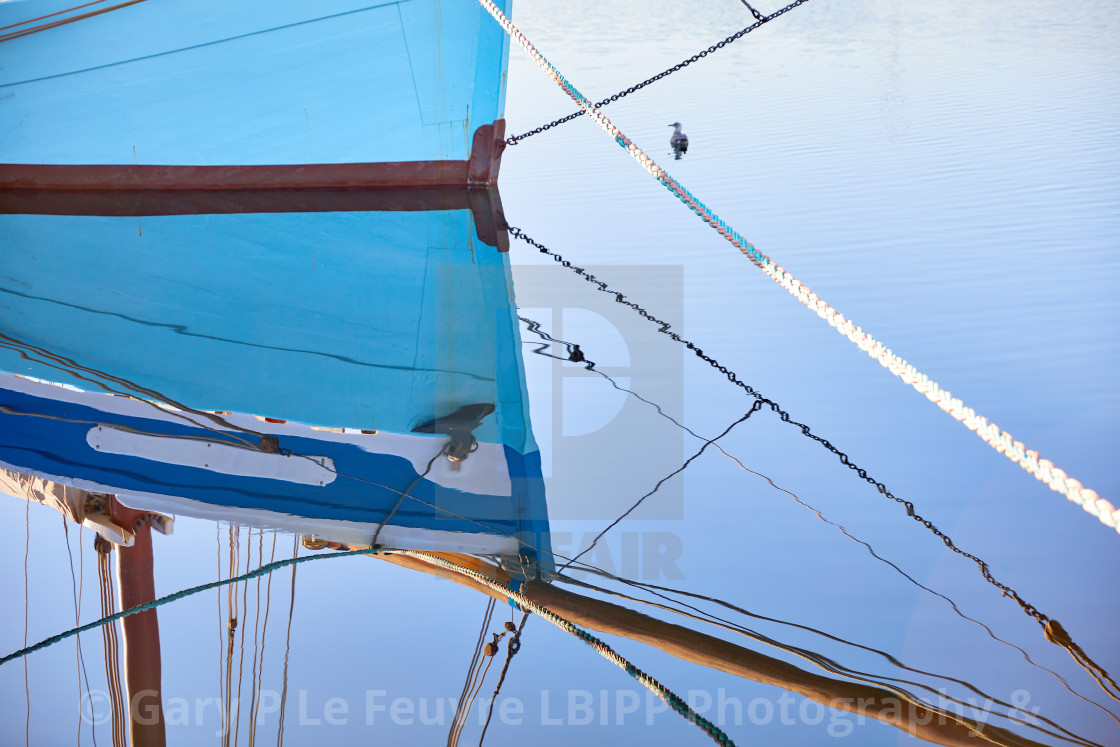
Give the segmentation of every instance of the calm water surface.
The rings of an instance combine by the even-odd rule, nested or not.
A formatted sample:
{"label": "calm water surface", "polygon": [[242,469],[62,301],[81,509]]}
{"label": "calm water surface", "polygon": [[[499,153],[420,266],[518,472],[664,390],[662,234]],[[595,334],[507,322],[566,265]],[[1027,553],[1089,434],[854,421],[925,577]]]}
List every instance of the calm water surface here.
{"label": "calm water surface", "polygon": [[[720,216],[843,313],[976,409],[1115,504],[1120,498],[1114,446],[1120,438],[1119,345],[1120,230],[1120,13],[1111,2],[890,3],[813,0],[736,43],[606,110],[612,121]],[[839,448],[1044,614],[1060,621],[1086,653],[1116,675],[1118,535],[1005,459],[806,311],[646,174],[585,117],[507,149],[499,188],[509,222],[647,309]],[[720,598],[768,619],[751,619],[704,602],[701,609],[878,679],[897,677],[937,706],[947,695],[966,701],[965,713],[1050,745],[1064,741],[1007,720],[1003,700],[1101,745],[1120,742],[1119,704],[976,569],[796,428],[759,411],[666,483],[584,557],[609,573]],[[581,350],[619,386],[660,405],[665,415],[580,366],[535,353],[537,336],[522,326],[532,421],[542,451],[555,552],[571,556],[701,447],[748,411],[753,400],[652,325],[523,242],[513,241],[514,288],[522,315]],[[341,560],[300,566],[291,631],[285,744],[376,739],[403,745],[444,742],[486,602],[460,587],[378,562]],[[502,691],[510,706],[487,731],[486,744],[704,744],[703,733],[649,700],[640,685],[569,636],[532,617]],[[522,2],[513,20],[575,85],[596,101],[687,57],[753,20],[741,4],[656,2]],[[703,710],[740,744],[911,744],[919,741],[872,719],[822,709],[776,688],[685,663],[639,643],[611,638],[616,650]],[[203,594],[160,610],[165,697],[184,699],[172,744],[215,743],[221,671],[223,623],[214,596]],[[38,640],[73,624],[70,567],[56,513],[30,507],[28,640]],[[32,744],[73,744],[85,694],[69,642],[28,659]],[[158,594],[213,580],[228,554],[225,526],[181,518],[171,539],[157,538]],[[516,48],[509,71],[507,129],[517,134],[570,112],[573,104]],[[4,500],[6,597],[5,651],[22,646],[23,502]],[[289,575],[274,577],[261,687],[269,704],[281,686]],[[24,671],[12,664],[2,674],[6,743],[23,743]],[[70,532],[69,543],[84,579],[81,620],[97,615],[96,568],[89,533]],[[825,675],[805,657],[678,617],[677,621]],[[105,690],[99,635],[82,637],[91,691]],[[667,142],[670,122],[682,121],[692,147],[675,161]],[[276,740],[278,716],[272,708],[256,732],[257,739]],[[474,712],[462,739],[476,743],[480,728]],[[272,546],[242,530],[243,549]],[[276,556],[291,553],[292,537],[281,534]],[[95,733],[84,723],[79,742],[92,745]]]}

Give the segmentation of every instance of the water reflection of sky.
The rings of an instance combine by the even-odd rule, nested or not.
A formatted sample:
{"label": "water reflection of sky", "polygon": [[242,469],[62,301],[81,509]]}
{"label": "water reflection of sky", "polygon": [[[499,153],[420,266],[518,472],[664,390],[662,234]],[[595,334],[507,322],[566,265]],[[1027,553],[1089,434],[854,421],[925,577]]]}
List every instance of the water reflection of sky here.
{"label": "water reflection of sky", "polygon": [[[1043,3],[900,5],[814,0],[718,54],[607,109],[612,120],[725,219],[840,310],[998,424],[1116,504],[1119,486],[1108,448],[1117,439],[1117,288],[1116,12],[1105,2],[1060,12]],[[502,196],[508,221],[643,305],[850,455],[1043,612],[1061,621],[1077,642],[1111,673],[1120,665],[1112,642],[1117,535],[1010,463],[886,373],[791,299],[704,226],[587,122],[580,120],[511,148],[503,159]],[[755,612],[889,652],[912,667],[965,680],[989,695],[1026,707],[1104,745],[1116,740],[1117,723],[1037,668],[763,480],[710,449],[595,548],[594,561],[614,573],[719,597]],[[291,635],[287,744],[352,740],[368,732],[403,744],[443,741],[486,603],[473,592],[373,560],[336,560],[301,565]],[[572,365],[534,354],[536,336],[521,326],[535,437],[543,448],[555,551],[570,554],[703,445],[651,408]],[[917,524],[773,414],[757,413],[719,442],[727,452],[816,508],[910,575],[1113,711],[1104,693],[1013,604]],[[710,439],[741,416],[751,402],[715,372],[580,278],[515,240],[510,257],[521,310],[697,433]],[[701,737],[671,713],[657,713],[635,682],[541,620],[531,619],[503,690],[510,709],[487,733],[487,742],[679,743]],[[645,3],[636,9],[567,3],[518,5],[514,19],[561,70],[596,100],[674,63],[750,21],[742,6],[729,2],[710,8]],[[874,721],[820,711],[771,687],[689,665],[642,645],[611,639],[618,650],[682,695],[692,692],[740,743],[831,744],[837,736],[873,745],[915,741]],[[218,694],[223,624],[213,595],[199,595],[161,610],[165,695],[188,703],[173,742],[211,741],[218,719],[197,702]],[[38,640],[71,624],[70,570],[57,514],[30,507],[29,640]],[[29,658],[33,742],[73,739],[79,690],[74,647],[66,643]],[[214,579],[229,535],[211,522],[180,520],[173,538],[157,538],[157,592],[164,593]],[[570,111],[572,105],[515,50],[511,53],[508,122],[515,134]],[[787,625],[735,619],[766,634],[882,676],[899,674],[880,657]],[[3,556],[10,573],[5,651],[21,646],[22,503],[0,502],[11,536]],[[275,574],[262,688],[279,690],[290,575]],[[2,673],[7,721],[24,719],[19,665]],[[687,157],[669,164],[667,123],[680,119],[691,139]],[[95,572],[85,532],[83,620],[96,608]],[[242,532],[243,550],[267,561],[274,538]],[[93,685],[101,671],[98,636],[82,636]],[[724,632],[723,636],[812,670],[808,663]],[[977,695],[940,680],[916,677],[964,699]],[[277,715],[269,711],[257,736],[275,737]],[[279,536],[276,557],[291,554],[291,536]]]}

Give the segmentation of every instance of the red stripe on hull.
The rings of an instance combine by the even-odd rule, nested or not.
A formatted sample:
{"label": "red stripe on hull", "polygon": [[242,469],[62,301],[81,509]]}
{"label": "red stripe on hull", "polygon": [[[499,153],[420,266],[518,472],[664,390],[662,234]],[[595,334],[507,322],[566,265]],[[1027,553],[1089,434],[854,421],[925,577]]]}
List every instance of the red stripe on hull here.
{"label": "red stripe on hull", "polygon": [[496,184],[504,142],[504,119],[479,128],[474,134],[470,161],[413,161],[373,163],[197,166],[158,165],[36,164],[0,164],[0,190],[83,190],[169,191],[325,189],[437,187]]}

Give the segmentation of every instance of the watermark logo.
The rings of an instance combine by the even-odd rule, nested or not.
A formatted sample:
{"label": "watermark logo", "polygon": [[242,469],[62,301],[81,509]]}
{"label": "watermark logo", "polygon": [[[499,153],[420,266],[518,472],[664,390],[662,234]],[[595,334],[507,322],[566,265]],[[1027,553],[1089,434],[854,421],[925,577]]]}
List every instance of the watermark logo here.
{"label": "watermark logo", "polygon": [[[166,727],[212,727],[222,737],[231,726],[228,715],[236,722],[254,721],[257,728],[277,725],[283,708],[287,727],[316,730],[350,726],[448,729],[456,717],[458,699],[446,694],[427,696],[399,695],[380,688],[356,693],[324,696],[305,689],[289,691],[286,700],[280,691],[265,689],[257,693],[254,700],[242,699],[227,703],[219,697],[174,697],[148,690],[134,694],[129,718],[136,724],[151,725],[162,721]],[[969,699],[954,704],[942,690],[937,703],[922,707],[894,697],[840,698],[820,702],[784,692],[774,697],[741,698],[720,687],[714,691],[694,689],[683,694],[691,709],[720,727],[779,726],[802,730],[822,729],[829,737],[846,738],[872,720],[887,721],[904,730],[969,722],[974,736],[982,735],[994,713],[992,700]],[[679,717],[656,695],[640,687],[611,690],[543,689],[534,694],[500,696],[491,708],[491,698],[481,697],[474,702],[469,720],[481,727],[488,719],[511,728],[608,727],[649,728]],[[97,726],[107,724],[112,715],[110,695],[102,691],[91,691],[81,701],[83,722]],[[1031,705],[1030,691],[1016,690],[1010,695],[1008,717],[1029,724],[1039,724],[1040,707]]]}
{"label": "watermark logo", "polygon": [[[546,493],[564,497],[549,504],[551,519],[611,519],[626,509],[642,494],[635,491],[634,475],[654,473],[660,478],[680,465],[684,458],[684,431],[668,418],[683,419],[683,349],[632,308],[617,302],[615,294],[599,292],[592,284],[575,281],[559,282],[554,267],[522,266],[516,268],[518,315],[522,318],[521,337],[533,430],[541,451]],[[635,298],[655,299],[658,315],[672,320],[683,318],[683,268],[676,266],[612,266],[587,268],[589,273],[606,278]],[[683,494],[680,480],[667,481],[630,516],[634,519],[679,519],[683,517]]]}

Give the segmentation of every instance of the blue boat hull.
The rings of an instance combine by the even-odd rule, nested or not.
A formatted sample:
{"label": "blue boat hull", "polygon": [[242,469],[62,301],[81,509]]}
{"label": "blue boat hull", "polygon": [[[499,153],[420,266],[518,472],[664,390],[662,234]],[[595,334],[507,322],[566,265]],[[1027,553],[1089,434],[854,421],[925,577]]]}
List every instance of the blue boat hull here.
{"label": "blue boat hull", "polygon": [[[5,62],[0,72],[0,165],[0,185],[34,178],[34,173],[11,166],[88,165],[136,167],[166,165],[207,169],[200,173],[177,172],[169,178],[229,180],[231,167],[408,163],[467,164],[478,132],[503,118],[509,40],[477,3],[409,0],[395,2],[260,0],[231,3],[224,0],[145,0],[122,8],[101,3],[42,19],[71,5],[57,0],[11,0],[0,5],[0,42]],[[299,170],[264,176],[266,181],[300,180]],[[319,169],[313,178],[321,182],[330,171]],[[489,133],[486,148],[501,147]]]}
{"label": "blue boat hull", "polygon": [[[136,216],[0,214],[0,467],[91,491],[113,493],[133,507],[295,531],[355,545],[369,543],[383,521],[380,545],[549,558],[548,522],[539,455],[529,424],[521,346],[508,255],[479,239],[478,211],[447,204],[436,210],[329,211],[195,214],[179,202],[174,215]],[[448,423],[471,409],[457,461],[443,451],[456,443]],[[265,435],[278,446],[259,449]]]}

